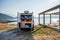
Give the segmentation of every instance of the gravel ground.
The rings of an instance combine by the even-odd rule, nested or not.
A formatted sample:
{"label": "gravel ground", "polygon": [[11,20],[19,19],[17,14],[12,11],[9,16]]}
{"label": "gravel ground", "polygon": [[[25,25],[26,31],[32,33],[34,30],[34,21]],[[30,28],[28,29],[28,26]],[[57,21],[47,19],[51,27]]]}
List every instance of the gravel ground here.
{"label": "gravel ground", "polygon": [[[34,40],[33,35],[32,36],[31,32],[26,32],[20,31],[20,33],[18,34],[13,32],[17,31],[15,29],[13,30],[2,32],[0,32],[0,40]],[[28,33],[29,33],[29,34],[28,35]]]}
{"label": "gravel ground", "polygon": [[42,34],[36,35],[32,35],[32,32],[31,31],[27,32],[29,31],[20,31],[19,33],[15,31],[17,30],[15,29],[7,31],[3,32],[0,32],[0,40],[60,40],[60,35],[48,35]]}

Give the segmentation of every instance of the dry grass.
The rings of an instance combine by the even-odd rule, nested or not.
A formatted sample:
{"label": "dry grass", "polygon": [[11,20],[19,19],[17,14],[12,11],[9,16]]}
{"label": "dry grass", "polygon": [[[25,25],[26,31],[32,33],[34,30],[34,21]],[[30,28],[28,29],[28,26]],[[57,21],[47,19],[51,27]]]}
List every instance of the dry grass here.
{"label": "dry grass", "polygon": [[[47,27],[46,28],[41,28],[36,26],[36,25],[34,29],[36,30],[36,29],[39,29],[39,30],[36,31],[36,32],[33,33],[34,37],[35,40],[60,40],[60,32],[56,30]],[[40,28],[40,29],[39,28]]]}
{"label": "dry grass", "polygon": [[[58,35],[59,34],[60,35],[60,32],[56,30],[47,27],[45,29],[44,27],[37,27],[37,26],[35,26],[33,31],[35,31],[33,34],[36,34],[37,35],[37,34],[46,34],[46,35]],[[36,29],[37,31],[35,31]],[[37,30],[38,29],[38,30]]]}
{"label": "dry grass", "polygon": [[10,30],[16,28],[17,28],[17,26],[13,24],[0,24],[0,32],[3,31]]}

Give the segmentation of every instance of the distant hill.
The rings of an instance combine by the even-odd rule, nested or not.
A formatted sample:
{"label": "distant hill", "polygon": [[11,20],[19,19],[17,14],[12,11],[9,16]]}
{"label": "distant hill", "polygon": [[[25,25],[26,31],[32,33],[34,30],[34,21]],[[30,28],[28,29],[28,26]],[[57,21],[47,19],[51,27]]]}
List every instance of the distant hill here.
{"label": "distant hill", "polygon": [[16,19],[14,17],[1,13],[0,14],[0,20],[3,19]]}

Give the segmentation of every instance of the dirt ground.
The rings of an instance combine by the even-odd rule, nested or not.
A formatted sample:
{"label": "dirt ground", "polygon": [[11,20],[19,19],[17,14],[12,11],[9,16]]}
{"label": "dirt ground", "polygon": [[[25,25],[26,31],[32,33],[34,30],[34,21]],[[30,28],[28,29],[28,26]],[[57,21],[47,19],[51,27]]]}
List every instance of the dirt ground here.
{"label": "dirt ground", "polygon": [[[22,31],[20,30],[20,31],[18,31],[19,29],[17,29],[16,25],[13,26],[13,25],[7,25],[7,27],[9,27],[8,29],[7,28],[6,29],[4,27],[6,27],[6,25],[4,25],[4,26],[3,25],[0,25],[1,26],[1,29],[0,29],[0,40],[60,40],[60,32],[57,31],[49,28],[41,28],[41,29],[38,29],[38,30],[36,29],[34,30],[34,31]],[[5,30],[5,31],[2,31],[2,30]],[[14,27],[12,28],[12,26]],[[36,32],[35,30],[37,30]],[[3,29],[2,26],[3,26]],[[10,27],[9,26],[10,26]],[[1,30],[2,29],[2,30]],[[6,29],[7,29],[7,30]],[[10,29],[11,29],[11,30]]]}

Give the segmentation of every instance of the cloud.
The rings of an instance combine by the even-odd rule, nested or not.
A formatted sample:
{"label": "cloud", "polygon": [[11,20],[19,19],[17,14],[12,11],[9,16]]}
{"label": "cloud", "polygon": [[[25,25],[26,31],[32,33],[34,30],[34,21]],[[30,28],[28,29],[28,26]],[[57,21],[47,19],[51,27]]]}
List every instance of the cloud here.
{"label": "cloud", "polygon": [[48,0],[50,4],[51,3],[58,3],[59,0]]}

